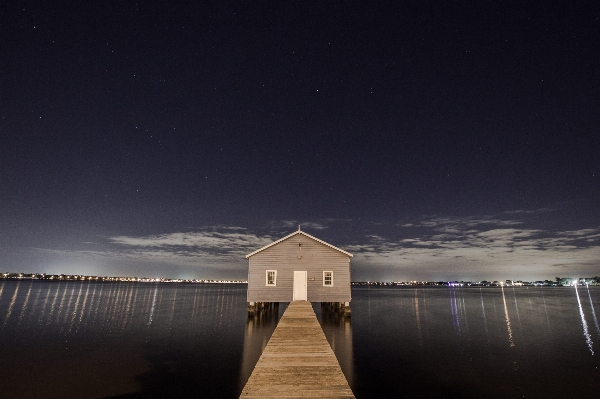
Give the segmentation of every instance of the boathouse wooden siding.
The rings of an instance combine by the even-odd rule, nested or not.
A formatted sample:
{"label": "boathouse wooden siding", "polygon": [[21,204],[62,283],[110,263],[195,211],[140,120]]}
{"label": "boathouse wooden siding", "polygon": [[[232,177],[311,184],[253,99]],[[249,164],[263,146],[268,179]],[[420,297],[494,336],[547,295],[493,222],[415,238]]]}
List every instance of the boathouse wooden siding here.
{"label": "boathouse wooden siding", "polygon": [[[248,302],[291,302],[293,298],[293,285],[294,271],[307,271],[307,300],[311,302],[351,302],[351,287],[350,259],[352,255],[319,240],[301,231],[297,232],[248,255],[249,263],[248,288],[247,298]],[[266,286],[266,274],[267,270],[277,270],[276,286]],[[323,286],[323,271],[333,271],[333,286]]]}

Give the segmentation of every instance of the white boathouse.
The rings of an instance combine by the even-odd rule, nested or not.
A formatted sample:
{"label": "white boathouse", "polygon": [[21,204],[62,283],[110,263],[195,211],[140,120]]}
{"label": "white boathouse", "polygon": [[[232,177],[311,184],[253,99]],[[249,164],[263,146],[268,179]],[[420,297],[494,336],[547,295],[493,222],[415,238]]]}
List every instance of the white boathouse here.
{"label": "white boathouse", "polygon": [[353,255],[343,250],[301,231],[300,226],[297,231],[251,253],[245,256],[249,262],[247,299],[251,314],[257,304],[284,302],[290,302],[296,300],[302,300],[312,302],[327,302],[341,304],[349,310],[349,304],[351,300],[351,276],[350,261]]}

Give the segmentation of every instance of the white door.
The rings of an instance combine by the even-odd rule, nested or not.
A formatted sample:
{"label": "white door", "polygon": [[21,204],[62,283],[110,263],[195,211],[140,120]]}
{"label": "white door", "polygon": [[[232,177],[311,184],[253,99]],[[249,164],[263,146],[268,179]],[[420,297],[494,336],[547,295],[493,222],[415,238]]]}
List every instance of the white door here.
{"label": "white door", "polygon": [[307,271],[294,271],[293,295],[293,300],[300,300],[307,301]]}

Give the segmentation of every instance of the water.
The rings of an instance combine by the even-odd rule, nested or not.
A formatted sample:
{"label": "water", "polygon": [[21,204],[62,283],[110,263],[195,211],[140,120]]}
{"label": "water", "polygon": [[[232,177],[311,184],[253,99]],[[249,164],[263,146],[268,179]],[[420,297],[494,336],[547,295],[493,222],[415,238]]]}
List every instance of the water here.
{"label": "water", "polygon": [[157,397],[198,398],[200,393],[206,397],[237,397],[247,315],[245,285],[217,284],[208,285],[24,281],[0,281],[0,398],[136,398]]}
{"label": "water", "polygon": [[[211,397],[237,398],[284,310],[285,304],[267,310],[251,320],[246,316],[246,285],[220,284],[205,285],[72,282],[0,281],[0,398],[184,398]],[[414,397],[447,398],[596,397],[600,378],[600,328],[595,306],[600,303],[600,287],[526,288],[353,288],[352,317],[348,319],[315,303],[314,308],[351,387],[358,398]]]}
{"label": "water", "polygon": [[593,306],[600,304],[600,287],[557,288],[529,287],[515,288],[511,287],[491,288],[395,288],[361,289],[353,291],[352,329],[354,348],[354,391],[357,397],[504,398],[531,398],[598,397],[600,330]]}

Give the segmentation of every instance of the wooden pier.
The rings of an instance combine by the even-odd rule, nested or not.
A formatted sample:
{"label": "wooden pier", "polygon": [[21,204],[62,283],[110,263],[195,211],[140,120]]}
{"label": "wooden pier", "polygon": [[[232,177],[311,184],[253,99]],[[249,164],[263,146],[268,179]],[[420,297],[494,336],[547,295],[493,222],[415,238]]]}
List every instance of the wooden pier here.
{"label": "wooden pier", "polygon": [[317,319],[310,302],[304,301],[295,301],[290,303],[278,324],[242,392],[239,398],[305,398],[309,397],[328,398],[355,398],[341,369],[337,359],[330,346]]}

